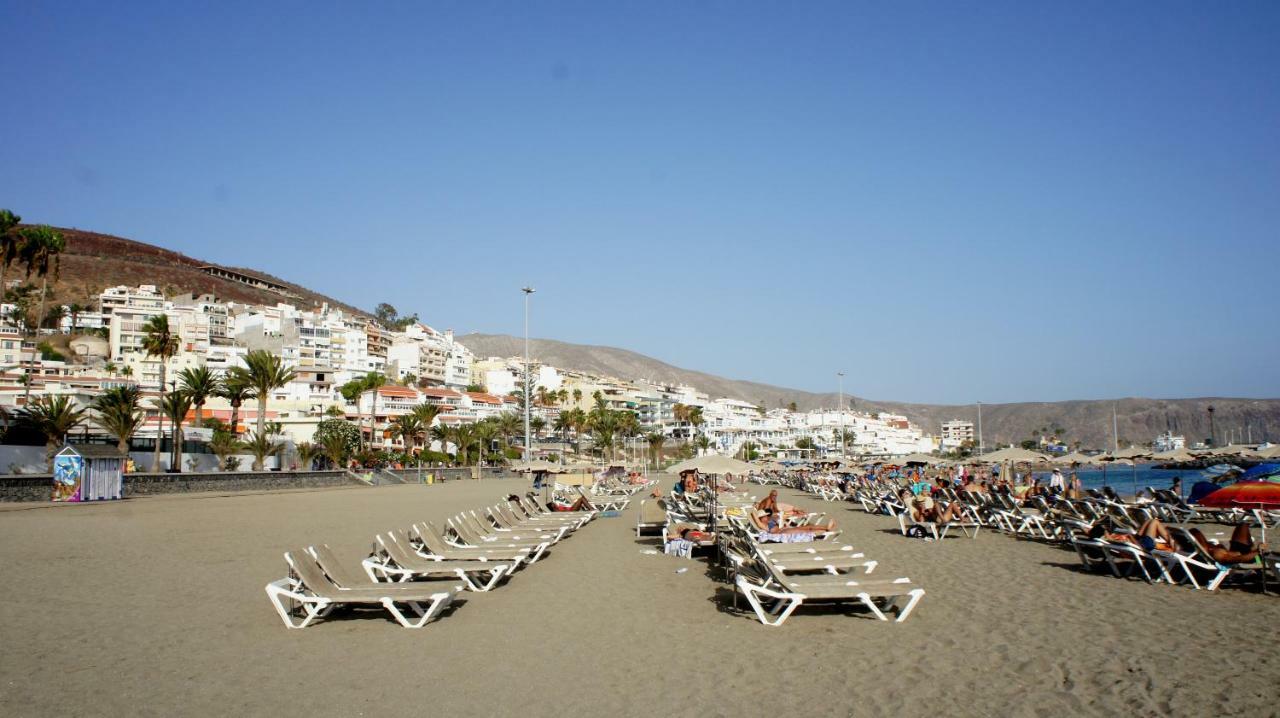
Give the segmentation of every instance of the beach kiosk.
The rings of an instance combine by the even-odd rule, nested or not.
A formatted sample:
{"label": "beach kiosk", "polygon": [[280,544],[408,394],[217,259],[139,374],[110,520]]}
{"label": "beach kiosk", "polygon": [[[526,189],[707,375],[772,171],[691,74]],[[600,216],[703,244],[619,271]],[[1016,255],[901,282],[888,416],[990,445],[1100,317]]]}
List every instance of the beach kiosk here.
{"label": "beach kiosk", "polygon": [[125,457],[113,446],[95,445],[67,445],[54,457],[53,488],[52,500],[56,502],[75,502],[117,499],[122,498],[123,478]]}

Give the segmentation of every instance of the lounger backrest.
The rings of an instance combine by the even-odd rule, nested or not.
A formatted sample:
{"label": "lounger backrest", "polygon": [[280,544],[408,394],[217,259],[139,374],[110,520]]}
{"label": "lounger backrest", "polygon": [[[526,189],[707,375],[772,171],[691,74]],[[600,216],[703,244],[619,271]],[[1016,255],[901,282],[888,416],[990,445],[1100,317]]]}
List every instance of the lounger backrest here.
{"label": "lounger backrest", "polygon": [[414,526],[415,532],[421,542],[426,550],[433,554],[439,555],[443,552],[447,552],[449,547],[440,536],[433,526],[427,523],[419,523]]}
{"label": "lounger backrest", "polygon": [[321,568],[332,580],[336,585],[350,587],[368,583],[367,579],[358,576],[347,569],[345,564],[340,561],[326,543],[310,547],[310,551]]}
{"label": "lounger backrest", "polygon": [[328,578],[312,556],[303,550],[285,552],[285,559],[303,584],[311,591],[319,596],[326,597],[335,595],[340,589]]}

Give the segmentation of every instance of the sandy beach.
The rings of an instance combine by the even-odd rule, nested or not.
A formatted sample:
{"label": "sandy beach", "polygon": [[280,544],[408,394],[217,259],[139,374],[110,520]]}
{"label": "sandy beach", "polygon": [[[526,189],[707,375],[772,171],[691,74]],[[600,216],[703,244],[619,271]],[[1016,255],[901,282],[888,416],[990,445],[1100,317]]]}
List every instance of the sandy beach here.
{"label": "sandy beach", "polygon": [[368,552],[374,532],[494,502],[527,482],[471,481],[441,485],[160,497],[82,506],[17,505],[0,507],[0,604],[0,714],[11,716],[86,715],[596,715],[755,715],[796,705],[803,715],[1275,715],[1280,671],[1275,655],[1280,600],[1239,589],[1209,593],[1082,573],[1073,553],[984,531],[977,539],[929,543],[900,536],[893,521],[783,490],[784,500],[833,513],[848,541],[879,562],[878,574],[912,577],[928,594],[907,623],[882,623],[853,611],[802,611],[780,628],[762,627],[748,610],[734,611],[728,585],[708,577],[705,562],[645,554],[656,541],[634,537],[635,504],[620,517],[598,519],[491,594],[469,594],[438,622],[416,631],[401,628],[379,611],[352,614],[302,630],[286,630],[268,603],[262,586],[284,574],[283,550],[325,541],[353,566]]}

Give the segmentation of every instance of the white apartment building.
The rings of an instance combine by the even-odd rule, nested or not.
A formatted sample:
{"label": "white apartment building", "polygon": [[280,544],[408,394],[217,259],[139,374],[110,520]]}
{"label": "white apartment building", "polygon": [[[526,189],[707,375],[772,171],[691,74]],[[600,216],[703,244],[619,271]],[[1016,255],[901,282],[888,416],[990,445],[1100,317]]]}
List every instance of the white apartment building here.
{"label": "white apartment building", "polygon": [[144,327],[149,318],[165,312],[165,301],[154,285],[143,285],[133,288],[122,285],[104,290],[99,296],[100,312],[109,323],[109,339],[111,358],[118,360],[130,353],[141,352],[145,334]]}
{"label": "white apartment building", "polygon": [[941,445],[945,448],[958,448],[965,442],[976,442],[976,436],[973,422],[956,420],[942,422],[940,429],[940,437]]}

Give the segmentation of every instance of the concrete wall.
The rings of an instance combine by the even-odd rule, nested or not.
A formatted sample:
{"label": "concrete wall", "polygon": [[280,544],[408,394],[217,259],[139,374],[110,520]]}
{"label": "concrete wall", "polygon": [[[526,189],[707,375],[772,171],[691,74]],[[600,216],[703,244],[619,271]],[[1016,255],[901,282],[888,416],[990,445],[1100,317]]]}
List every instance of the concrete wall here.
{"label": "concrete wall", "polygon": [[[167,474],[135,473],[125,475],[124,498],[173,493],[253,491],[366,485],[353,479],[344,471],[270,471],[258,472],[245,471],[241,472],[214,472]],[[52,480],[49,474],[33,474],[27,475],[0,475],[0,502],[29,501],[50,501]],[[469,468],[455,469],[423,470],[424,481],[428,473],[434,473],[436,481],[471,480],[473,471]],[[481,471],[481,479],[518,478],[524,475],[510,473],[503,469],[494,468]],[[400,476],[405,483],[416,483],[419,477],[415,468],[389,472]]]}

